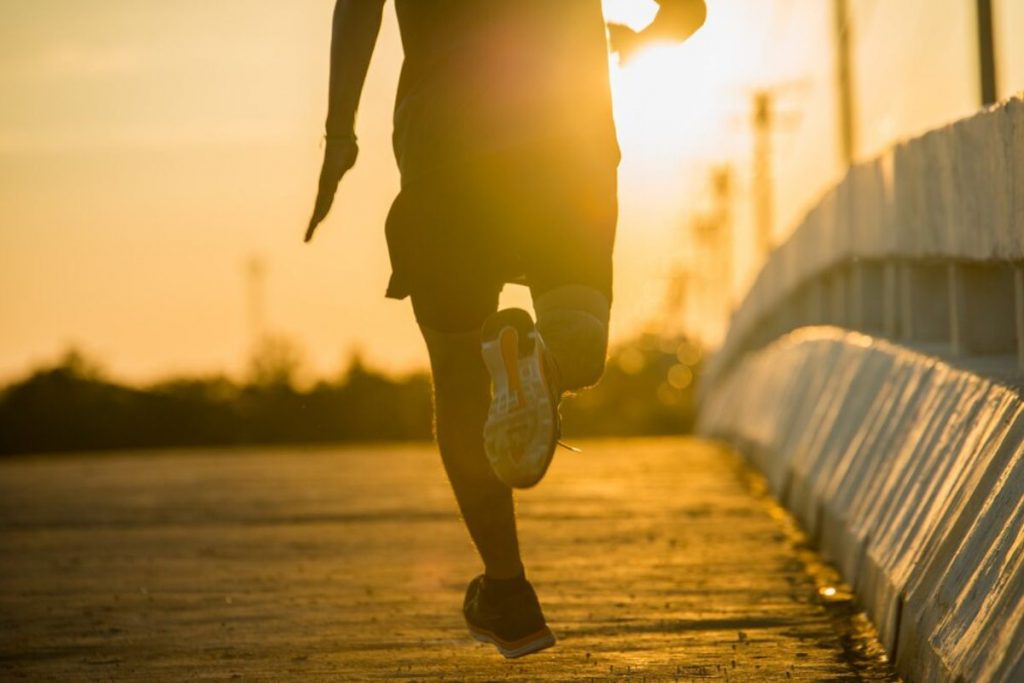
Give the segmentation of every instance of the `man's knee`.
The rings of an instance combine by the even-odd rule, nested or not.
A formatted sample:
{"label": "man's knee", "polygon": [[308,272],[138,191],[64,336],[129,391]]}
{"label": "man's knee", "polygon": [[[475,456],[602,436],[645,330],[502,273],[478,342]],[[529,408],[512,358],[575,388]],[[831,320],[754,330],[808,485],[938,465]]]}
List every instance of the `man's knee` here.
{"label": "man's knee", "polygon": [[535,303],[538,329],[555,358],[560,389],[569,391],[581,389],[596,384],[603,374],[607,352],[610,302],[599,290],[579,285],[568,285],[551,290],[538,297]]}
{"label": "man's knee", "polygon": [[595,385],[600,381],[605,368],[607,352],[608,334],[607,326],[587,313],[562,311],[545,317],[544,323],[537,326],[541,334],[554,356],[558,372],[559,388],[565,391],[575,391]]}

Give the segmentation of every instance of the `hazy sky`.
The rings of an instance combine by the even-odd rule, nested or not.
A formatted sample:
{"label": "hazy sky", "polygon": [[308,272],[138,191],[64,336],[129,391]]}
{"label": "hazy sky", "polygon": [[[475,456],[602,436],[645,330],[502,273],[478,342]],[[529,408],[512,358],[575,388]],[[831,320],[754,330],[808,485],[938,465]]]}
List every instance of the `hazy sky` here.
{"label": "hazy sky", "polygon": [[[94,355],[119,376],[143,381],[170,373],[241,369],[248,345],[245,263],[257,256],[267,265],[265,315],[267,328],[297,340],[315,373],[335,372],[350,349],[360,347],[371,360],[398,369],[421,365],[425,356],[407,303],[383,299],[389,269],[382,225],[398,182],[390,147],[391,113],[401,54],[392,8],[388,9],[357,122],[362,152],[357,168],[343,181],[335,209],[311,246],[300,241],[314,194],[325,105],[331,0],[236,0],[160,2],[153,0],[21,0],[6,3],[0,33],[0,377],[8,378],[75,345]],[[623,155],[614,335],[629,335],[656,316],[673,263],[687,254],[681,226],[701,203],[709,165],[731,162],[739,174],[736,287],[742,286],[754,265],[748,248],[749,91],[757,85],[785,83],[778,102],[791,121],[777,135],[780,233],[836,175],[830,3],[820,0],[711,0],[708,26],[690,45],[653,53],[627,69],[612,68]],[[863,154],[873,154],[893,139],[968,113],[976,106],[972,0],[853,0]],[[1003,94],[1024,88],[1024,51],[1009,41],[1008,25],[1024,26],[1024,0],[997,0]],[[606,0],[608,15],[643,23],[653,8],[646,0]]]}

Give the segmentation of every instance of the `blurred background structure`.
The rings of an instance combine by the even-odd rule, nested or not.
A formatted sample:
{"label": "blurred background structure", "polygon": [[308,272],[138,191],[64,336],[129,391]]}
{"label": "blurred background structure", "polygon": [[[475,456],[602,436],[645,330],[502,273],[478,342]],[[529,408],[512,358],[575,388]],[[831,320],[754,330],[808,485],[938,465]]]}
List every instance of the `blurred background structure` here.
{"label": "blurred background structure", "polygon": [[[237,385],[249,383],[258,364],[288,367],[288,382],[305,392],[326,377],[344,377],[358,348],[359,365],[391,377],[417,373],[426,361],[408,306],[381,298],[389,270],[381,225],[398,183],[390,151],[391,108],[401,54],[395,22],[388,12],[357,122],[364,154],[343,184],[337,209],[314,245],[301,244],[301,229],[314,192],[325,99],[330,0],[287,6],[269,2],[165,5],[147,1],[112,0],[99,8],[42,0],[10,10],[0,35],[0,225],[0,377],[8,384],[73,357],[98,358],[108,381],[133,387],[166,386],[171,378],[215,376]],[[968,115],[984,104],[1024,88],[1024,48],[1012,29],[1024,24],[1024,4],[1017,0],[768,0],[715,0],[704,29],[683,47],[654,46],[626,65],[613,60],[613,92],[623,153],[613,341],[627,358],[657,336],[669,351],[689,344],[712,353],[721,343],[735,306],[743,299],[771,247],[781,243],[852,162],[871,158],[898,141]],[[655,412],[676,406],[673,391],[693,391],[678,361],[640,391]],[[657,5],[643,0],[605,0],[607,17],[639,28],[652,18]],[[506,303],[524,303],[526,293],[510,288]]]}
{"label": "blurred background structure", "polygon": [[[604,440],[556,458],[546,485],[518,498],[532,569],[567,640],[523,676],[656,678],[857,679],[908,680],[1024,681],[1024,400],[1024,97],[1024,0],[710,0],[706,27],[682,47],[652,46],[625,64],[611,56],[616,116],[623,154],[612,349],[603,383],[565,406],[566,437],[697,432],[706,438]],[[389,13],[357,122],[363,153],[313,246],[300,241],[315,189],[327,80],[330,0],[185,2],[36,0],[7,8],[0,32],[0,399],[0,453],[99,450],[79,457],[4,458],[0,487],[3,667],[60,678],[113,676],[176,680],[217,672],[235,677],[354,677],[509,676],[507,665],[471,655],[456,640],[461,583],[475,566],[432,446],[426,358],[407,304],[382,299],[388,268],[382,225],[399,180],[390,155],[391,108],[402,51]],[[640,29],[657,9],[646,0],[604,0],[608,18]],[[294,443],[417,440],[419,444],[296,448]],[[510,287],[504,303],[524,304],[525,291]],[[281,448],[193,448],[260,443]]]}

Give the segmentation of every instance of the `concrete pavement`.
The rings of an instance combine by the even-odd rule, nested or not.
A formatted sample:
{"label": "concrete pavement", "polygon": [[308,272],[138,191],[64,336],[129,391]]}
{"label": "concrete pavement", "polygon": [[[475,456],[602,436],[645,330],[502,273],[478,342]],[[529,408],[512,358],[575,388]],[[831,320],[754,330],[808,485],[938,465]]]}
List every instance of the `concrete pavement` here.
{"label": "concrete pavement", "polygon": [[530,574],[560,643],[544,653],[510,663],[466,636],[459,611],[464,586],[479,569],[432,446],[145,453],[7,459],[0,464],[0,678],[6,680],[593,680],[672,681],[895,680],[875,641],[832,571],[808,551],[791,520],[734,454],[713,442],[683,439],[584,442],[584,454],[560,452],[545,482],[519,497],[522,543]]}

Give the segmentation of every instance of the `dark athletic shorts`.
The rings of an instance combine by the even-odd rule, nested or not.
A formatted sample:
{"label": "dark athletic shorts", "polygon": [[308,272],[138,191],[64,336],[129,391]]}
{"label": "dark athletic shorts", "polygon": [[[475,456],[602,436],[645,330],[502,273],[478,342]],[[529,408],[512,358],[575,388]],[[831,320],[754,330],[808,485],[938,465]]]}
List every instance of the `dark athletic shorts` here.
{"label": "dark athletic shorts", "polygon": [[386,296],[400,299],[410,295],[418,324],[443,332],[461,332],[479,328],[486,317],[497,308],[499,294],[506,281],[529,285],[535,297],[559,285],[580,284],[600,290],[611,300],[612,254],[617,216],[617,156],[593,153],[576,144],[551,143],[517,147],[493,153],[422,178],[405,179],[386,221],[386,234],[393,272]]}

